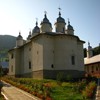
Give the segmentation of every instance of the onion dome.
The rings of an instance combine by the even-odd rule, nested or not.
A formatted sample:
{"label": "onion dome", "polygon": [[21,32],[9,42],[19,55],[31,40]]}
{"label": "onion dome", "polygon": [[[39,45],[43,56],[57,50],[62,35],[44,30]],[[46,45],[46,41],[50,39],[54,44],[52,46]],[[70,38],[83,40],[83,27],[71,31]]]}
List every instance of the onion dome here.
{"label": "onion dome", "polygon": [[46,10],[45,13],[43,20],[40,25],[41,25],[40,29],[40,33],[45,32],[52,32],[52,26],[48,19],[46,15]]}
{"label": "onion dome", "polygon": [[[58,16],[57,20],[55,24],[55,28],[56,32],[66,33],[65,32],[65,26],[66,24],[64,18],[61,17],[61,12],[59,10],[59,18]],[[61,8],[58,9],[61,10]]]}
{"label": "onion dome", "polygon": [[57,19],[57,23],[65,23],[64,17],[63,19],[61,16],[61,14],[59,10],[59,17]]}
{"label": "onion dome", "polygon": [[67,29],[70,30],[74,30],[72,26],[70,25],[70,21],[68,19],[68,24]]}
{"label": "onion dome", "polygon": [[66,32],[67,34],[74,35],[74,29],[73,28],[70,24],[69,18],[68,20],[68,24]]}
{"label": "onion dome", "polygon": [[88,50],[92,49],[92,46],[90,46],[90,42],[88,42]]}
{"label": "onion dome", "polygon": [[28,40],[30,40],[31,36],[31,31],[30,31],[28,36],[27,39]]}
{"label": "onion dome", "polygon": [[46,11],[44,17],[44,18],[42,22],[41,21],[41,25],[45,23],[50,24],[51,27],[51,24],[48,19],[46,15]]}
{"label": "onion dome", "polygon": [[20,31],[18,36],[17,39],[18,40],[22,40],[23,38],[21,35]]}
{"label": "onion dome", "polygon": [[36,20],[36,25],[32,31],[32,35],[34,35],[34,33],[40,33],[40,28],[38,26],[38,22]]}

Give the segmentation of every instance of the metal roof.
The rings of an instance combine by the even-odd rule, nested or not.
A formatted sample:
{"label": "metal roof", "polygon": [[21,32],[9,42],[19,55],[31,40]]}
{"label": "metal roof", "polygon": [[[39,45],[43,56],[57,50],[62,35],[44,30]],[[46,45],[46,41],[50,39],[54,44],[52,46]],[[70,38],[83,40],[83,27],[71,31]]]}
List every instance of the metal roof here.
{"label": "metal roof", "polygon": [[84,64],[90,64],[98,62],[100,62],[100,54],[89,58],[84,58]]}

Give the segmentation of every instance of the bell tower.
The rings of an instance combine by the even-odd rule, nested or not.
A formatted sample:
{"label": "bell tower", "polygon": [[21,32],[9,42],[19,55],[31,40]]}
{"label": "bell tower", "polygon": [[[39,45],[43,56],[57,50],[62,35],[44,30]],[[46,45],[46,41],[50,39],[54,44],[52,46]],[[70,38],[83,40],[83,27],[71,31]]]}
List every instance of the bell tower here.
{"label": "bell tower", "polygon": [[61,8],[59,6],[58,10],[59,8],[59,17],[58,17],[56,22],[55,25],[55,30],[56,32],[60,32],[65,33],[65,26],[66,24],[64,18],[61,17]]}
{"label": "bell tower", "polygon": [[93,56],[93,51],[91,45],[90,47],[90,42],[88,42],[88,46],[87,53],[87,58],[89,58]]}
{"label": "bell tower", "polygon": [[24,41],[23,42],[23,37],[21,36],[21,32],[19,32],[19,34],[16,40],[16,47],[22,46]]}
{"label": "bell tower", "polygon": [[44,18],[40,25],[41,25],[40,29],[40,33],[45,32],[52,32],[52,26],[48,19],[46,14],[48,13],[45,11]]}

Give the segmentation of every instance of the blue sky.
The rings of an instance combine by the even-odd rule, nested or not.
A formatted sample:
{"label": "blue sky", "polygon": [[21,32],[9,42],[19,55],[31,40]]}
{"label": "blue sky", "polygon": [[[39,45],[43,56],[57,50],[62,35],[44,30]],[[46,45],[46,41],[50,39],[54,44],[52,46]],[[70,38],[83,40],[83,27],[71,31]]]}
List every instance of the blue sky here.
{"label": "blue sky", "polygon": [[58,15],[59,9],[58,11],[59,5],[62,10],[61,11],[62,16],[65,20],[67,24],[68,18],[70,19],[70,22],[73,27],[75,31],[75,35],[79,36],[82,41],[83,39],[86,43],[85,42],[84,47],[87,47],[88,41],[89,41],[92,46],[95,47],[99,45],[100,41],[100,0],[0,0],[0,34],[3,35],[7,34],[15,36],[18,36],[19,31],[21,31],[21,33],[24,39],[26,39],[29,33],[29,31],[33,29],[35,25],[36,19],[37,17],[38,19],[38,26],[40,26],[40,22],[41,22],[44,16],[44,11],[47,11],[47,16],[50,22],[52,23],[53,31],[55,31],[55,29],[54,24]]}

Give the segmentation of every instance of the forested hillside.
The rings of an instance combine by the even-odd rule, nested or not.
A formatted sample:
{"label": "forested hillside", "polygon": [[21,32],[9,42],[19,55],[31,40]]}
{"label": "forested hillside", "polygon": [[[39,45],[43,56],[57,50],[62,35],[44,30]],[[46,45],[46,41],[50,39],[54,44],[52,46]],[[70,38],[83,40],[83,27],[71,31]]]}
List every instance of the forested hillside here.
{"label": "forested hillside", "polygon": [[16,44],[16,37],[8,35],[0,35],[0,50],[3,49],[9,49],[13,48]]}
{"label": "forested hillside", "polygon": [[[96,46],[98,47],[93,48],[93,56],[100,54],[100,46]],[[87,55],[87,52],[85,47],[84,49],[84,57],[88,56]]]}
{"label": "forested hillside", "polygon": [[16,45],[16,37],[8,35],[0,35],[0,63],[2,66],[3,67],[7,67],[8,65],[8,50],[14,48]]}

